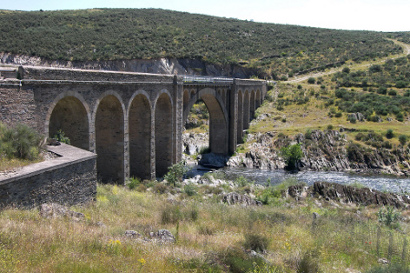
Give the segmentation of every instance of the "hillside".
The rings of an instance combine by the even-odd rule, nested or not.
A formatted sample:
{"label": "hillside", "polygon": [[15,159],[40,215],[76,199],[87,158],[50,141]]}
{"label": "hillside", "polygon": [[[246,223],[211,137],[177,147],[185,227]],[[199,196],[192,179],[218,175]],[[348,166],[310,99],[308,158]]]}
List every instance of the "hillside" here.
{"label": "hillside", "polygon": [[[388,36],[393,38],[408,39],[409,33],[395,33],[391,34],[366,31],[345,31],[286,25],[251,22],[228,18],[224,18],[155,9],[95,9],[91,10],[49,11],[24,12],[20,11],[0,11],[0,52],[38,57],[48,60],[70,61],[79,66],[87,62],[97,61],[147,59],[152,60],[160,58],[173,59],[198,60],[207,64],[234,65],[250,69],[247,76],[251,75],[276,79],[283,78],[315,69],[321,70],[330,66],[339,66],[349,60],[358,62],[401,52],[401,48],[385,38]],[[199,69],[191,73],[206,74],[209,72]]]}

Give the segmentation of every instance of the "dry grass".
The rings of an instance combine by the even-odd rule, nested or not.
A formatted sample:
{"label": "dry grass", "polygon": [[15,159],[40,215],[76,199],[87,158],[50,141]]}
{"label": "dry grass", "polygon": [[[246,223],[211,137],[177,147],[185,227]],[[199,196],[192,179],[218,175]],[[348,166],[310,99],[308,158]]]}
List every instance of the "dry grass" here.
{"label": "dry grass", "polygon": [[[355,213],[357,209],[339,209],[331,207],[317,207],[311,199],[294,206],[286,202],[280,206],[267,206],[250,208],[223,205],[214,199],[205,201],[199,196],[192,197],[180,196],[177,205],[169,203],[164,195],[132,191],[120,186],[98,186],[97,201],[84,207],[76,207],[72,209],[85,213],[86,221],[77,222],[67,219],[45,219],[40,217],[37,210],[3,209],[0,214],[0,267],[7,272],[140,272],[185,272],[226,272],[228,263],[242,258],[232,257],[233,253],[243,253],[246,234],[257,234],[268,239],[269,243],[265,256],[279,272],[295,272],[305,254],[316,253],[316,261],[323,272],[343,272],[347,267],[363,271],[377,264],[376,242],[377,224],[374,210],[363,210],[360,217]],[[150,231],[156,231],[164,228],[170,230],[179,240],[174,244],[160,244],[129,238],[124,235],[125,230],[132,229],[147,237]],[[194,208],[198,211],[198,220],[186,218],[180,220],[178,224],[161,224],[161,213],[166,208],[176,206],[184,213]],[[400,261],[401,257],[400,249],[405,237],[410,241],[410,237],[393,230],[394,246],[393,260]],[[382,227],[383,235],[380,242],[383,258],[387,255],[389,229]],[[315,229],[312,228],[312,211],[321,215]],[[408,232],[409,225],[403,222],[402,229]]]}

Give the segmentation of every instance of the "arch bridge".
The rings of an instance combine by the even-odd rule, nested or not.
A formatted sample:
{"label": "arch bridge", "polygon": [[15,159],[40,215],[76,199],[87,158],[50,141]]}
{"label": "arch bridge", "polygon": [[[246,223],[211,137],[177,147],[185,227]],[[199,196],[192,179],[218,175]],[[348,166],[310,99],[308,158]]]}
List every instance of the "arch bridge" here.
{"label": "arch bridge", "polygon": [[230,79],[222,78],[190,77],[123,72],[25,67],[19,67],[19,74],[23,79],[14,81],[17,89],[12,92],[22,92],[30,97],[31,109],[35,127],[44,134],[51,137],[62,131],[71,141],[72,145],[97,153],[97,175],[102,182],[115,182],[122,183],[126,178],[131,176],[150,179],[165,175],[169,166],[182,159],[182,133],[185,122],[194,103],[201,99],[208,109],[210,118],[210,151],[217,154],[230,154],[234,152],[238,143],[242,141],[243,131],[249,127],[249,122],[266,94],[266,82],[259,80]]}

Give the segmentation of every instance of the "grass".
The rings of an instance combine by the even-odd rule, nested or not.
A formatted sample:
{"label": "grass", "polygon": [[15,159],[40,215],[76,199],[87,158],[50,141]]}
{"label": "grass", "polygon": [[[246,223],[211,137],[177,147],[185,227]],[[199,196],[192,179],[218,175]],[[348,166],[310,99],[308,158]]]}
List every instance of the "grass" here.
{"label": "grass", "polygon": [[35,163],[41,162],[42,160],[41,158],[34,160],[22,159],[16,158],[10,159],[2,157],[0,157],[0,172],[12,171],[13,170],[18,169],[25,166]]}
{"label": "grass", "polygon": [[[67,219],[45,219],[40,217],[37,209],[23,210],[12,208],[3,209],[0,214],[0,258],[2,269],[8,272],[140,272],[194,272],[247,272],[232,270],[240,265],[254,270],[265,267],[261,261],[253,260],[242,249],[255,247],[257,251],[266,251],[265,258],[271,263],[271,272],[297,272],[302,260],[307,260],[320,268],[321,272],[343,272],[348,268],[364,271],[377,266],[377,209],[321,207],[316,206],[312,199],[290,206],[291,201],[285,201],[277,205],[248,208],[223,205],[217,197],[206,199],[200,194],[190,196],[183,194],[176,196],[176,204],[168,203],[167,196],[148,192],[143,193],[120,186],[99,185],[97,191],[97,201],[86,206],[71,208],[85,214],[87,220],[80,222],[74,222]],[[404,238],[410,241],[410,236],[382,225],[379,246],[380,257],[388,257],[389,232],[392,232],[394,244],[390,259],[397,262],[401,261],[401,251]],[[125,230],[135,230],[145,237],[149,237],[149,233],[164,228],[169,230],[178,238],[177,243],[164,245],[129,238],[124,235]],[[179,215],[175,221],[164,221],[164,212],[172,211]],[[313,229],[311,213],[316,212],[321,215]],[[402,230],[408,230],[408,223],[402,223]],[[356,209],[361,209],[361,217],[356,217]],[[257,188],[252,186],[252,192],[256,195]]]}

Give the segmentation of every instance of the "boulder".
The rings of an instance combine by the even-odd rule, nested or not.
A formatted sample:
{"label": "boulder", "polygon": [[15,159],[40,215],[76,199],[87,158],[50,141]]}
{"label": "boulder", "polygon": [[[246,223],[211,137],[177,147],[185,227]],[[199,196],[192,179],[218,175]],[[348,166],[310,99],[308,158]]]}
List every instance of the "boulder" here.
{"label": "boulder", "polygon": [[238,204],[244,206],[260,206],[263,204],[259,201],[257,201],[253,199],[249,196],[240,194],[235,192],[232,192],[224,195],[222,200],[223,202],[228,204],[229,205],[233,205]]}
{"label": "boulder", "polygon": [[156,240],[161,243],[175,243],[176,241],[175,237],[173,236],[171,232],[165,229],[162,229],[156,232],[152,232],[150,233],[150,237],[154,240]]}
{"label": "boulder", "polygon": [[70,218],[75,221],[80,221],[85,219],[85,215],[82,213],[77,212],[70,210],[66,207],[62,205],[55,203],[46,203],[41,205],[39,211],[41,216],[45,218],[51,218],[66,217]]}

